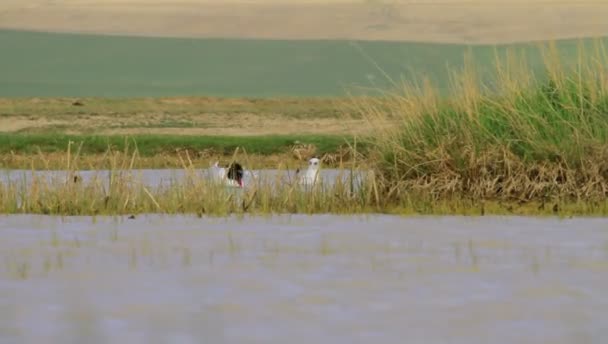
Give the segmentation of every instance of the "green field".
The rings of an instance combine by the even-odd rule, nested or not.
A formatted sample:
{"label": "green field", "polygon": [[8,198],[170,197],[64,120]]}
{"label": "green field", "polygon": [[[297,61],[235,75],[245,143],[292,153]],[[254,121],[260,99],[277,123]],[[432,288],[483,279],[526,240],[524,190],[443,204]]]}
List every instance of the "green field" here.
{"label": "green field", "polygon": [[196,136],[174,135],[138,135],[127,137],[119,135],[104,136],[86,135],[50,134],[0,134],[0,155],[14,153],[27,154],[65,152],[70,141],[74,142],[76,147],[82,143],[81,154],[100,154],[106,152],[110,147],[115,150],[122,151],[129,147],[136,147],[140,156],[153,156],[159,154],[171,154],[178,150],[200,151],[210,149],[221,155],[232,155],[237,148],[246,147],[246,152],[251,154],[268,155],[286,153],[293,146],[298,143],[315,145],[318,154],[331,153],[337,151],[339,147],[346,144],[348,139],[340,136],[316,135],[284,136],[280,135],[264,136]]}
{"label": "green field", "polygon": [[[410,71],[430,77],[443,89],[447,84],[446,67],[462,66],[464,53],[470,48],[481,65],[493,62],[495,50],[504,51],[508,46],[478,46],[468,47],[462,45],[386,42],[243,40],[126,37],[71,34],[41,33],[0,30],[0,97],[67,96],[123,97],[186,96],[196,95],[230,97],[325,96],[339,96],[355,87],[385,87],[390,85],[385,74],[397,81],[411,78]],[[535,44],[523,44],[514,46],[526,51],[531,68],[537,70],[542,61]],[[558,44],[567,57],[576,51],[577,41],[563,41]]]}

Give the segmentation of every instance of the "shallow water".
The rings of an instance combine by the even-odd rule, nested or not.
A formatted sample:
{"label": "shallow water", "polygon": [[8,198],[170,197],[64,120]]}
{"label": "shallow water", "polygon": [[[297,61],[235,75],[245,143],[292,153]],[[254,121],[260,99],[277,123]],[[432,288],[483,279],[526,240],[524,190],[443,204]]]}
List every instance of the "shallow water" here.
{"label": "shallow water", "polygon": [[[188,171],[181,169],[132,169],[134,170],[116,171],[122,176],[134,181],[140,182],[146,186],[153,188],[168,185],[174,182],[183,181],[188,174]],[[34,173],[37,178],[45,178],[48,182],[57,181],[65,181],[69,176],[68,172],[60,170],[50,171],[36,171],[15,169],[0,170],[0,182],[18,184],[18,185],[31,183]],[[293,183],[296,179],[296,170],[269,170],[257,170],[245,171],[243,180],[246,187],[259,182],[267,182],[274,183],[278,181],[281,183]],[[340,179],[347,181],[351,178],[351,170],[329,169],[321,169],[319,173],[319,180],[324,184],[329,185]],[[110,170],[85,170],[76,172],[84,182],[88,182],[94,179],[101,181],[109,181],[110,174]],[[194,176],[201,178],[210,178],[209,169],[200,169],[194,171]],[[364,172],[359,172],[353,171],[352,179],[357,183],[361,180]]]}
{"label": "shallow water", "polygon": [[390,216],[348,217],[317,215],[209,219],[192,217],[151,215],[131,219],[124,218],[56,217],[13,215],[0,218],[0,343],[372,343],[603,343],[608,334],[608,219],[547,219],[486,217],[480,218],[450,217],[403,218]]}

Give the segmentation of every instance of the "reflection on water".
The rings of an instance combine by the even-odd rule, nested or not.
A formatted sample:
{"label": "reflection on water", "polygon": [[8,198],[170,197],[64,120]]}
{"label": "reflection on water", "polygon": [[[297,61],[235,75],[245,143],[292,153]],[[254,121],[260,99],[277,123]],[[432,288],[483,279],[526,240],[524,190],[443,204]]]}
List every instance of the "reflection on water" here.
{"label": "reflection on water", "polygon": [[134,219],[75,217],[22,216],[0,216],[0,343],[372,343],[602,343],[608,335],[608,219],[461,218],[456,216],[431,218],[308,216],[255,217],[220,219],[201,219],[194,217],[149,215]]}

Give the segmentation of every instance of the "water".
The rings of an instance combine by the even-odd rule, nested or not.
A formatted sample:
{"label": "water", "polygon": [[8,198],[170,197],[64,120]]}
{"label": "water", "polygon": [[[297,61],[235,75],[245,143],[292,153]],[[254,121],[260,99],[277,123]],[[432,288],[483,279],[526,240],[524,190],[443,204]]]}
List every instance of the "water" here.
{"label": "water", "polygon": [[608,336],[608,219],[541,219],[513,217],[430,217],[354,216],[306,215],[209,219],[184,216],[143,215],[134,219],[13,215],[0,218],[0,343],[406,343],[603,343]]}
{"label": "water", "polygon": [[[146,187],[154,188],[168,185],[174,182],[182,180],[187,176],[188,172],[183,169],[135,169],[124,171],[117,171],[122,177],[143,183]],[[34,174],[39,178],[46,178],[47,182],[60,181],[65,181],[69,175],[67,171],[58,170],[54,171],[37,171],[13,169],[0,170],[0,183],[28,184],[32,179]],[[293,183],[296,179],[296,170],[269,170],[261,170],[245,171],[244,178],[244,183],[246,187],[254,184],[258,182],[267,182],[274,183],[278,180],[282,183]],[[351,172],[348,170],[332,169],[321,169],[319,173],[319,181],[326,185],[330,185],[339,179],[347,182],[351,176]],[[89,182],[95,180],[109,182],[110,170],[84,170],[78,171],[77,175],[82,178],[83,182]],[[205,178],[211,178],[208,168],[200,170],[195,170],[194,177]],[[357,172],[353,171],[352,177],[354,182],[354,186],[358,185],[362,179],[364,172]]]}

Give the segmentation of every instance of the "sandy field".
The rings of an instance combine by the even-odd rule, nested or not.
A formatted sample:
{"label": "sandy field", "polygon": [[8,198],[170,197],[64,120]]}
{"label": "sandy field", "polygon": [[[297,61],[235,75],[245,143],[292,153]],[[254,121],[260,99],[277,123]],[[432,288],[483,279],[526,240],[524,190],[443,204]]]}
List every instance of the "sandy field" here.
{"label": "sandy field", "polygon": [[0,4],[0,28],[45,31],[183,37],[259,38],[268,39],[346,39],[469,43],[500,43],[608,35],[608,1],[601,0],[573,1],[544,0],[516,1],[487,0],[483,1],[447,0],[411,1],[299,0],[295,1],[279,0],[227,0],[103,0],[2,0]]}

